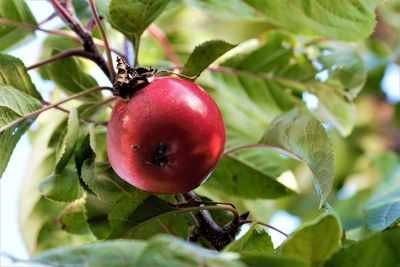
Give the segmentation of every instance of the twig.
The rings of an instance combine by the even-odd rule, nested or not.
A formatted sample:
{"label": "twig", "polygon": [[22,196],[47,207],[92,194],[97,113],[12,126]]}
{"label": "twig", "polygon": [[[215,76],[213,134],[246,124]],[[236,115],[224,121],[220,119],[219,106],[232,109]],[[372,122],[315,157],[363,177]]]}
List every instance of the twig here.
{"label": "twig", "polygon": [[38,21],[38,25],[42,25],[50,21],[58,15],[56,14],[58,13],[54,12],[53,13],[43,20],[39,22]]}
{"label": "twig", "polygon": [[72,100],[75,99],[79,98],[83,96],[91,94],[98,91],[107,90],[111,91],[114,90],[110,87],[95,87],[89,89],[73,95],[63,100],[53,104],[51,104],[47,106],[30,113],[26,114],[10,123],[0,128],[0,133],[12,127],[25,120],[33,117],[42,113],[43,112],[53,108],[55,108],[62,104]]}
{"label": "twig", "polygon": [[[131,234],[133,230],[142,225],[154,219],[156,219],[162,216],[188,212],[205,211],[213,210],[228,211],[237,213],[237,211],[232,209],[228,207],[218,206],[202,206],[198,207],[191,207],[181,208],[170,210],[153,217],[147,219],[134,226],[133,228],[126,233],[126,236],[129,236]],[[126,220],[130,223],[132,221]]]}
{"label": "twig", "polygon": [[[7,25],[29,30],[36,31],[41,31],[46,33],[65,37],[73,39],[81,42],[81,38],[73,32],[69,31],[61,30],[50,30],[41,28],[36,25],[25,23],[23,23],[11,20],[0,18],[0,25]],[[94,42],[94,44],[100,47],[104,48],[105,45],[103,41],[96,38],[92,38]],[[121,52],[113,48],[109,49],[116,54],[124,59],[126,59],[125,55]]]}
{"label": "twig", "polygon": [[100,32],[103,42],[104,42],[105,50],[107,58],[107,63],[109,71],[112,80],[113,82],[116,74],[113,68],[111,54],[109,46],[104,30],[102,26],[99,18],[97,14],[96,6],[95,5],[94,0],[89,0],[89,4],[91,9],[93,20],[94,18],[97,27]]}
{"label": "twig", "polygon": [[[80,118],[80,121],[88,123],[92,123],[96,125],[98,125],[107,126],[108,122],[101,122],[88,119]],[[61,107],[58,106],[53,108],[56,109],[68,114],[70,113],[70,111]],[[42,100],[41,103],[47,106],[52,104],[46,101]]]}
{"label": "twig", "polygon": [[273,226],[259,221],[245,220],[240,223],[241,225],[249,223],[255,223],[266,227],[274,230],[285,236],[286,238],[290,236],[284,232]]}
{"label": "twig", "polygon": [[84,48],[84,50],[92,54],[92,59],[103,71],[112,83],[112,76],[109,71],[108,66],[101,55],[92,37],[90,32],[82,25],[78,19],[75,14],[72,6],[70,2],[65,2],[65,4],[69,6],[66,8],[56,0],[50,0],[50,1],[62,20],[79,36]]}
{"label": "twig", "polygon": [[290,84],[295,87],[294,89],[298,90],[300,92],[305,91],[301,88],[306,88],[307,84],[299,82],[299,81],[275,76],[271,73],[262,73],[243,70],[233,68],[222,66],[213,67],[211,66],[206,69],[212,72],[218,72],[223,73],[232,74],[240,76],[244,76],[269,80]]}
{"label": "twig", "polygon": [[161,45],[163,48],[167,56],[170,61],[177,65],[181,65],[179,59],[177,55],[170,44],[170,43],[166,35],[163,30],[156,25],[157,24],[152,23],[148,28],[149,33],[158,40]]}
{"label": "twig", "polygon": [[48,58],[45,60],[39,62],[27,67],[27,70],[31,70],[42,66],[56,61],[62,59],[67,58],[73,56],[78,56],[83,57],[88,59],[92,59],[91,54],[81,49],[70,49],[72,50],[67,50],[65,51]]}

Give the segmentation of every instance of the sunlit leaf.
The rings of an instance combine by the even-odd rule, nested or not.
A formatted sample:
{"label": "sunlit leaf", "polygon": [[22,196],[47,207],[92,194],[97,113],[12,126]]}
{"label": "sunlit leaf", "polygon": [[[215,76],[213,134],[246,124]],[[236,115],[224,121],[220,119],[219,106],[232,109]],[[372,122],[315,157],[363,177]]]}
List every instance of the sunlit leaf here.
{"label": "sunlit leaf", "polygon": [[56,173],[48,177],[39,184],[39,189],[44,196],[49,199],[57,201],[66,202],[70,202],[75,200],[81,197],[83,193],[79,183],[79,178],[75,170],[67,167]]}
{"label": "sunlit leaf", "polygon": [[211,176],[204,185],[208,189],[212,191],[220,191],[227,194],[251,199],[264,198],[274,198],[291,195],[293,191],[281,184],[272,177],[253,166],[250,165],[236,156],[230,155],[228,156],[224,156],[216,168]]}
{"label": "sunlit leaf", "polygon": [[137,44],[141,36],[144,31],[162,12],[168,4],[169,0],[146,0],[142,1],[136,0],[111,0],[109,6],[109,21],[113,27],[121,32],[130,40],[135,44]]}
{"label": "sunlit leaf", "polygon": [[341,236],[342,234],[340,225],[336,217],[332,215],[328,215],[316,221],[303,226],[291,235],[281,246],[279,250],[281,254],[296,257],[303,260],[303,262],[309,264],[306,266],[322,266],[325,261],[331,257],[333,253],[340,249],[341,243]]}
{"label": "sunlit leaf", "polygon": [[65,209],[61,212],[60,217],[60,221],[62,225],[61,228],[64,230],[73,234],[84,235],[90,235],[91,233],[87,220],[85,205],[85,200],[86,199],[82,198],[68,204]]}
{"label": "sunlit leaf", "polygon": [[254,222],[250,228],[243,236],[229,244],[224,250],[225,251],[237,252],[242,253],[256,253],[263,254],[266,252],[273,252],[273,245],[270,237],[266,231],[258,226]]}
{"label": "sunlit leaf", "polygon": [[[40,108],[40,103],[41,97],[32,82],[21,60],[12,56],[0,54],[0,84],[1,88],[0,97],[0,129],[13,121],[24,115]],[[5,169],[15,147],[21,137],[29,128],[36,118],[32,117],[19,123],[0,133],[0,144],[2,148],[0,151],[0,156],[1,160],[0,165],[0,177],[1,177]]]}
{"label": "sunlit leaf", "polygon": [[286,151],[292,156],[303,161],[307,164],[314,176],[314,185],[320,201],[320,206],[324,203],[331,189],[334,176],[334,162],[331,144],[326,132],[321,123],[313,116],[309,112],[298,109],[293,110],[282,114],[275,119],[269,126],[261,140],[260,143],[275,146],[279,149]]}
{"label": "sunlit leaf", "polygon": [[327,267],[365,267],[388,266],[399,266],[400,258],[399,250],[400,252],[400,230],[396,228],[396,230],[379,233],[360,241],[344,247],[329,260],[324,266]]}
{"label": "sunlit leaf", "polygon": [[332,0],[326,1],[303,1],[299,0],[291,1],[283,1],[277,0],[269,1],[245,0],[245,2],[263,14],[268,21],[277,26],[295,33],[310,36],[324,36],[346,41],[362,39],[366,38],[373,31],[375,24],[375,9],[378,2],[374,0],[363,0],[347,1],[338,5],[336,1]]}
{"label": "sunlit leaf", "polygon": [[213,62],[218,58],[231,49],[236,46],[221,40],[213,40],[211,41],[207,41],[196,47],[192,53],[187,60],[183,68],[182,73],[183,74],[190,77],[198,75],[205,69]]}

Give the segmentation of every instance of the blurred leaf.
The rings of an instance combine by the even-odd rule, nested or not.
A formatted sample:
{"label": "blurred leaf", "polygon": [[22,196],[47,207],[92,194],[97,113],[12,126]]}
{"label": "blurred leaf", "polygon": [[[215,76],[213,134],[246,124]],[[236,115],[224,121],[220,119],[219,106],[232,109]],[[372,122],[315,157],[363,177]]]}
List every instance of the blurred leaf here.
{"label": "blurred leaf", "polygon": [[[25,1],[6,0],[2,0],[0,3],[0,20],[5,19],[17,22],[29,24],[36,27],[36,21],[29,8]],[[0,51],[2,51],[13,46],[21,41],[27,36],[33,33],[33,30],[24,29],[13,26],[6,26],[2,25],[4,26],[0,26]]]}
{"label": "blurred leaf", "polygon": [[61,212],[60,217],[60,221],[62,225],[61,228],[66,231],[73,234],[82,235],[92,235],[91,231],[87,222],[87,219],[85,205],[85,198],[82,198],[68,204],[65,209]]}
{"label": "blurred leaf", "polygon": [[373,31],[375,24],[375,9],[378,1],[373,0],[357,0],[343,3],[339,6],[335,0],[323,1],[305,1],[297,0],[288,2],[278,0],[268,1],[246,0],[244,2],[248,4],[263,14],[268,21],[277,26],[295,33],[310,36],[325,36],[334,39],[349,41],[363,39],[369,36]]}
{"label": "blurred leaf", "polygon": [[[41,115],[37,123],[41,126],[30,139],[32,146],[32,150],[29,163],[27,167],[24,181],[21,185],[21,192],[19,200],[19,223],[22,236],[25,244],[30,254],[38,252],[38,236],[41,229],[46,222],[54,219],[63,208],[65,204],[48,200],[41,195],[37,187],[39,182],[49,175],[54,171],[55,161],[55,154],[53,150],[48,148],[49,139],[59,124],[65,117],[65,115],[55,110],[50,110]],[[53,123],[42,123],[50,121]]]}
{"label": "blurred leaf", "polygon": [[[88,88],[95,87],[98,85],[96,81],[93,77],[86,73],[82,69],[82,65],[78,63],[77,59],[71,57],[59,60],[47,66],[47,69],[49,77],[63,92],[69,95],[83,91]],[[99,99],[100,93],[95,93],[85,97],[87,99],[91,99],[95,98]],[[52,49],[52,55],[58,54],[61,50]]]}
{"label": "blurred leaf", "polygon": [[363,226],[365,223],[364,216],[364,212],[363,208],[371,194],[371,189],[367,189],[358,192],[350,198],[338,200],[333,206],[335,211],[340,218],[343,229],[348,230]]}
{"label": "blurred leaf", "polygon": [[[37,99],[41,100],[41,96],[36,90],[21,60],[12,56],[0,54],[0,129],[13,121],[24,115],[40,108],[41,104]],[[5,130],[0,133],[0,145],[2,148],[0,152],[0,177],[1,177],[7,165],[13,151],[20,138],[29,129],[30,125],[34,122],[35,118],[31,118],[17,124],[9,129]]]}
{"label": "blurred leaf", "polygon": [[68,167],[48,177],[39,184],[39,189],[42,194],[47,198],[56,201],[66,202],[70,202],[75,200],[81,197],[83,193],[79,183],[79,178],[75,170]]}
{"label": "blurred leaf", "polygon": [[365,267],[388,266],[399,266],[400,258],[399,250],[400,252],[400,229],[383,232],[372,236],[358,242],[351,244],[348,246],[344,247],[329,260],[324,266],[327,267]]}
{"label": "blurred leaf", "polygon": [[36,252],[44,252],[50,249],[57,248],[61,248],[67,246],[89,243],[96,241],[92,236],[84,235],[79,235],[71,234],[65,231],[61,230],[61,226],[58,220],[60,218],[56,217],[57,218],[52,218],[44,224],[39,233],[37,241],[37,245]]}
{"label": "blurred leaf", "polygon": [[222,266],[231,267],[244,267],[244,265],[237,260],[238,256],[232,253],[217,253],[213,251],[203,249],[195,246],[190,243],[180,240],[170,236],[160,236],[154,238],[147,242],[135,240],[125,241],[107,241],[100,243],[48,251],[40,255],[31,258],[31,263],[39,263],[51,265],[80,266],[115,266],[170,267],[177,267],[196,266],[201,264],[212,267]]}
{"label": "blurred leaf", "polygon": [[[59,51],[59,52],[71,49],[81,48],[81,43],[77,40],[69,38],[63,36],[53,35],[47,35],[42,44],[42,48],[39,57],[40,60],[44,60],[50,57],[54,51]],[[51,64],[47,64],[37,69],[42,78],[46,80],[50,80],[49,71]],[[82,60],[79,60],[79,57],[75,57],[79,66],[79,68],[83,68]]]}
{"label": "blurred leaf", "polygon": [[295,258],[290,257],[276,254],[268,253],[264,253],[260,254],[256,253],[245,253],[245,254],[241,256],[240,260],[245,263],[247,267],[259,267],[263,266],[274,267],[306,267],[309,266],[305,263]]}
{"label": "blurred leaf", "polygon": [[[136,45],[139,41],[141,36],[144,31],[162,12],[170,1],[168,0],[111,0],[109,6],[109,20],[112,26],[123,34]],[[136,46],[135,49],[139,49]]]}
{"label": "blurred leaf", "polygon": [[363,61],[359,54],[352,47],[336,45],[335,49],[324,50],[318,58],[318,60],[328,72],[328,78],[327,83],[333,82],[332,87],[338,86],[339,85],[333,81],[339,81],[342,92],[346,95],[348,100],[353,100],[361,90],[366,80],[367,75],[365,66]]}
{"label": "blurred leaf", "polygon": [[230,44],[222,40],[213,40],[203,43],[196,47],[187,60],[183,67],[182,74],[190,77],[198,75],[205,69],[213,62],[228,51],[235,47],[235,45]]}
{"label": "blurred leaf", "polygon": [[[88,2],[85,0],[72,0],[72,3],[77,16],[79,17],[82,22],[85,22],[92,18],[92,14]],[[103,19],[107,19],[108,9],[109,0],[96,0],[95,2],[97,11],[99,15],[103,17]]]}
{"label": "blurred leaf", "polygon": [[261,140],[260,143],[275,146],[280,149],[289,153],[289,155],[303,161],[307,164],[314,176],[314,183],[315,189],[320,200],[320,206],[324,203],[331,189],[334,176],[334,162],[332,149],[330,141],[325,130],[319,121],[308,112],[300,109],[294,109],[277,117],[269,126]]}
{"label": "blurred leaf", "polygon": [[211,176],[204,185],[208,189],[212,191],[216,190],[231,195],[243,197],[248,199],[265,198],[274,198],[291,195],[293,192],[270,176],[264,173],[255,167],[248,164],[235,155],[230,155],[223,157],[214,171]]}
{"label": "blurred leaf", "polygon": [[219,0],[189,0],[190,4],[212,16],[224,19],[233,19],[237,20],[254,19],[258,15],[256,11],[240,0],[221,1]]}
{"label": "blurred leaf", "polygon": [[171,236],[158,236],[151,239],[144,251],[139,257],[135,266],[151,267],[155,266],[164,267],[185,267],[190,266],[229,267],[245,267],[245,265],[238,261],[238,255],[235,253],[219,253],[215,251],[204,249],[194,245],[192,243],[175,238]]}
{"label": "blurred leaf", "polygon": [[111,266],[138,266],[134,264],[141,253],[142,253],[147,244],[145,242],[136,240],[132,241],[126,241],[120,240],[118,241],[110,241],[67,248],[55,250],[51,250],[31,258],[32,263],[44,263],[50,265],[61,264],[64,266]]}
{"label": "blurred leaf", "polygon": [[65,135],[61,140],[60,145],[56,152],[56,161],[55,172],[56,174],[60,172],[65,168],[74,152],[79,134],[79,120],[78,115],[76,109],[70,109],[67,127]]}
{"label": "blurred leaf", "polygon": [[336,217],[332,215],[326,215],[316,221],[303,226],[295,232],[281,245],[280,250],[281,254],[297,257],[307,263],[307,266],[322,266],[325,261],[331,257],[333,253],[340,249],[341,243],[341,236],[342,234],[340,225]]}
{"label": "blurred leaf", "polygon": [[228,251],[242,253],[254,253],[262,254],[269,251],[272,252],[274,251],[272,242],[270,237],[266,231],[255,224],[257,223],[253,223],[250,228],[243,236],[229,244],[223,251]]}
{"label": "blurred leaf", "polygon": [[316,86],[315,94],[319,100],[318,108],[315,112],[321,119],[330,123],[339,131],[341,135],[345,137],[351,134],[355,124],[356,112],[356,107],[354,103],[346,99],[338,93],[337,88],[328,86],[325,86],[325,84],[321,84]]}
{"label": "blurred leaf", "polygon": [[400,160],[398,160],[397,166],[393,166],[390,173],[386,174],[385,181],[381,185],[376,188],[372,194],[372,196],[369,200],[365,205],[364,209],[366,216],[367,224],[369,228],[373,231],[381,231],[392,225],[400,220]]}

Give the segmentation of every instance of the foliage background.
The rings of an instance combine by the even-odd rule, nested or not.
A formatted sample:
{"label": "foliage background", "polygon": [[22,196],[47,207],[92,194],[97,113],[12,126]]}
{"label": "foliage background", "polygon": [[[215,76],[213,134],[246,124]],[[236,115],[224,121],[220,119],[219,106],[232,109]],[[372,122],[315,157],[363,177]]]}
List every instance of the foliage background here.
{"label": "foliage background", "polygon": [[[388,1],[385,5],[382,1],[378,5],[378,17],[379,21],[375,33],[365,41],[354,42],[350,44],[361,56],[368,72],[368,78],[363,90],[354,102],[357,107],[357,115],[351,135],[345,138],[341,137],[338,131],[331,129],[330,134],[334,145],[336,169],[335,174],[335,187],[337,194],[331,203],[341,217],[345,228],[357,228],[361,226],[362,207],[370,197],[371,190],[380,183],[379,179],[384,179],[385,174],[389,174],[399,162],[395,154],[399,152],[399,135],[398,131],[399,119],[399,53],[399,1]],[[190,7],[188,11],[180,13],[173,9],[158,20],[158,24],[165,28],[171,42],[181,58],[186,58],[194,47],[203,41],[217,37],[234,43],[245,39],[256,31],[263,32],[266,26],[260,21],[246,20],[246,14],[242,15],[247,24],[243,24],[243,28],[236,27],[237,33],[227,32],[220,20],[226,20],[225,25],[235,25],[229,14],[218,14],[218,18],[211,13],[207,17],[197,9]],[[270,214],[263,213],[260,219],[268,222],[276,211],[285,210],[298,217],[303,221],[308,221],[317,215],[317,204],[316,197],[312,192],[312,186],[310,182],[310,173],[301,166],[297,166],[293,172],[298,180],[302,192],[311,192],[293,200],[287,199],[260,202],[254,208],[271,210]],[[16,181],[14,172],[10,165],[1,182],[2,212],[2,251],[6,251],[18,256],[18,254],[5,249],[14,238],[7,238],[7,243],[3,242],[3,237],[8,237],[9,229],[4,227],[3,219],[12,218],[4,214],[4,210],[17,210],[11,206],[16,202],[2,199],[9,195],[10,189],[16,189],[16,185],[6,185],[5,181]],[[140,61],[143,65],[158,63],[160,58],[166,58],[159,45],[146,34],[143,39]],[[37,74],[33,71],[34,80],[38,88],[47,88],[51,91],[52,83],[41,81]],[[316,108],[317,100],[312,94],[304,94],[303,99],[311,109]],[[26,65],[33,63],[38,58],[21,56],[16,49],[13,54],[29,61]],[[20,161],[23,158],[16,153],[11,161],[17,163],[18,169],[22,169]],[[103,76],[97,72],[95,76],[100,79],[99,84],[106,83]],[[286,182],[290,181],[292,173],[286,173]],[[346,132],[349,126],[345,124],[342,129],[342,134]],[[27,1],[34,9],[37,4],[32,1]],[[26,155],[27,149],[20,147],[22,154]],[[327,73],[321,72],[319,76],[322,80]],[[96,69],[89,65],[88,69],[93,73]],[[206,73],[202,79],[209,79]],[[178,23],[179,19],[186,23]],[[176,16],[172,20],[168,17]],[[187,1],[191,4],[196,1]],[[2,205],[6,202],[10,204]]]}

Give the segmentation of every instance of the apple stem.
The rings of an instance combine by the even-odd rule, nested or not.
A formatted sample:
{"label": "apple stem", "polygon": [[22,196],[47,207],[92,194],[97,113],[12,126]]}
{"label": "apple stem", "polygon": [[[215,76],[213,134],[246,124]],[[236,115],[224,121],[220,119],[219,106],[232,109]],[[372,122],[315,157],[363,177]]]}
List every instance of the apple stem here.
{"label": "apple stem", "polygon": [[[211,215],[208,210],[202,210],[192,211],[191,214],[196,223],[191,232],[189,236],[189,240],[193,242],[197,241],[201,237],[203,237],[210,242],[212,246],[216,249],[220,251],[235,239],[235,235],[240,227],[247,218],[248,212],[240,216],[237,211],[235,207],[226,207],[226,209],[233,213],[234,217],[231,222],[222,227],[217,224]],[[195,202],[195,203],[204,204],[204,203],[198,195],[192,191],[184,194],[177,195],[177,197],[180,201],[184,201],[189,204]],[[211,203],[214,204],[219,204],[217,203]],[[231,206],[233,204],[228,204]]]}

